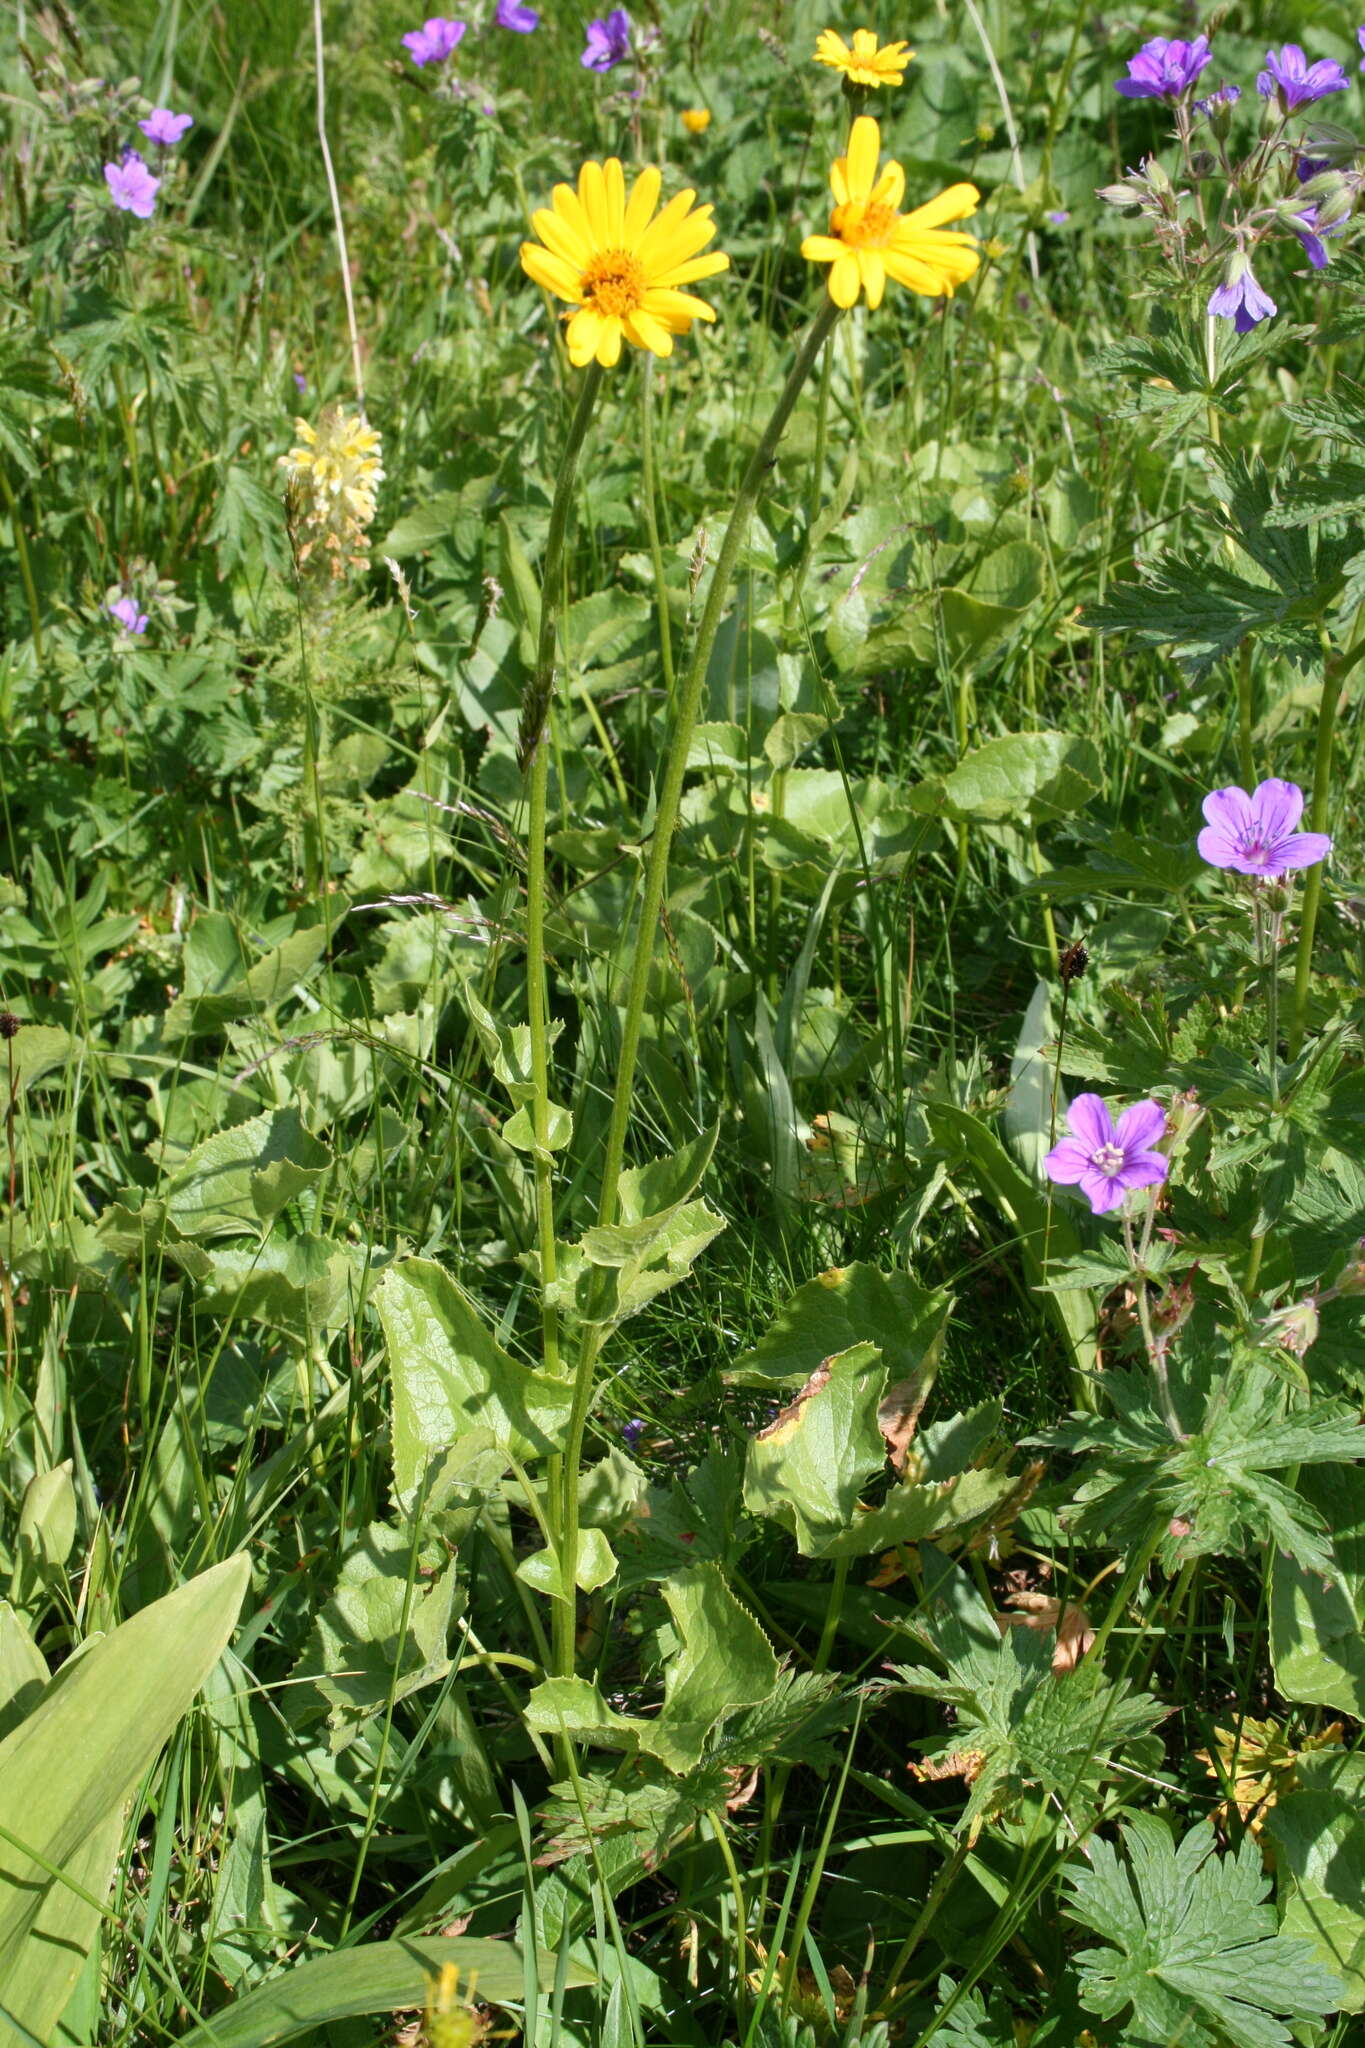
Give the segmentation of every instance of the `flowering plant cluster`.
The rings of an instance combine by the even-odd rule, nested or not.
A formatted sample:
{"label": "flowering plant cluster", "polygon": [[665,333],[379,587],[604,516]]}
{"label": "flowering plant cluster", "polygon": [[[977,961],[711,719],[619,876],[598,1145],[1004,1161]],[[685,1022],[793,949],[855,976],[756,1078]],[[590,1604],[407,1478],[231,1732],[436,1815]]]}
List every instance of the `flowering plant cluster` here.
{"label": "flowering plant cluster", "polygon": [[1172,112],[1181,159],[1177,181],[1152,157],[1099,195],[1114,206],[1137,210],[1149,221],[1165,257],[1182,281],[1202,295],[1209,318],[1229,320],[1238,333],[1247,333],[1280,309],[1253,266],[1267,244],[1293,235],[1314,271],[1326,268],[1330,254],[1327,238],[1344,234],[1358,202],[1362,180],[1354,141],[1342,132],[1318,133],[1294,125],[1307,110],[1350,87],[1343,64],[1329,57],[1311,61],[1297,43],[1269,49],[1254,86],[1263,110],[1259,132],[1240,158],[1228,147],[1242,87],[1226,80],[1199,98],[1195,96],[1215,56],[1208,38],[1202,34],[1192,41],[1154,37],[1137,52],[1115,89],[1124,99],[1160,101]]}
{"label": "flowering plant cluster", "polygon": [[[132,147],[124,148],[119,160],[104,163],[104,177],[114,207],[141,219],[152,218],[162,179],[153,173],[142,154]],[[193,125],[192,116],[157,106],[137,124],[142,133],[161,155],[178,145]]]}

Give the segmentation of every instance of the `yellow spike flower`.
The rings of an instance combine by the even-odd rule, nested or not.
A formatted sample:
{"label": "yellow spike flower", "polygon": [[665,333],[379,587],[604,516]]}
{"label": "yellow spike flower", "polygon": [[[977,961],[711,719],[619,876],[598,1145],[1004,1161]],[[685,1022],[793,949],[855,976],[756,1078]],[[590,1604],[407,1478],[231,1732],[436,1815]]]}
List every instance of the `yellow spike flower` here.
{"label": "yellow spike flower", "polygon": [[834,161],[830,181],[835,202],[827,235],[810,235],[802,242],[802,253],[809,261],[831,264],[828,282],[830,296],[839,307],[850,308],[864,289],[869,307],[879,306],[888,276],[915,293],[946,297],[976,272],[980,260],[977,245],[967,233],[944,232],[943,223],[970,217],[981,195],[970,183],[955,184],[926,204],[903,216],[898,210],[904,196],[905,180],[901,165],[891,160],[879,172],[880,134],[876,120],[863,115],[853,123],[846,156]]}
{"label": "yellow spike flower", "polygon": [[818,37],[814,60],[842,72],[849,83],[861,88],[879,88],[884,85],[901,85],[907,64],[916,55],[903,40],[879,48],[875,32],[864,29],[855,30],[851,49],[833,29],[825,29]]}
{"label": "yellow spike flower", "polygon": [[662,358],[672,353],[674,336],[688,333],[694,319],[716,320],[710,305],[680,287],[728,269],[730,259],[722,252],[699,253],[715,234],[711,204],[694,207],[693,189],[675,195],[655,217],[662,181],[658,168],[645,167],[627,193],[621,162],[613,157],[604,164],[588,161],[580,170],[577,189],[563,183],[554,188],[551,208],[535,211],[531,223],[540,241],[521,244],[522,269],[536,282],[577,309],[568,319],[567,340],[571,363],[582,368],[594,359],[606,368],[618,362],[623,339]]}
{"label": "yellow spike flower", "polygon": [[691,134],[702,134],[709,126],[712,119],[711,110],[704,108],[687,108],[681,112],[681,122],[686,131]]}
{"label": "yellow spike flower", "polygon": [[290,521],[299,565],[305,564],[320,544],[334,579],[344,578],[348,567],[363,569],[368,566],[367,535],[375,514],[377,489],[384,477],[381,461],[381,436],[359,416],[348,417],[339,406],[325,408],[315,428],[299,417],[294,423],[301,442],[279,459],[288,481]]}

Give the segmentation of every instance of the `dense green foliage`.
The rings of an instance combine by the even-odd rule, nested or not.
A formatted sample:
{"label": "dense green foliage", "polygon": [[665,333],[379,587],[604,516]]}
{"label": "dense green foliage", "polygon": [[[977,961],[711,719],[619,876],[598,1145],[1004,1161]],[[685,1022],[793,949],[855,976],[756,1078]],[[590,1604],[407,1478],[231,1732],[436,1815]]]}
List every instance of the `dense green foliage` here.
{"label": "dense green foliage", "polygon": [[[1138,31],[1047,0],[991,0],[880,23],[918,54],[874,108],[915,203],[964,178],[980,186],[981,269],[950,303],[899,291],[839,320],[771,458],[762,437],[825,291],[799,243],[824,225],[849,110],[811,54],[824,14],[662,0],[640,61],[599,76],[580,65],[582,21],[556,7],[533,34],[473,26],[448,83],[405,58],[397,0],[324,9],[325,113],[346,262],[319,132],[312,5],[104,0],[11,13],[0,33],[10,152],[0,293],[0,1104],[0,1311],[0,2045],[366,2043],[468,2043],[484,2024],[537,2045],[1345,2048],[1365,2009],[1364,938],[1360,876],[1365,626],[1365,269],[1354,249],[1357,87],[1331,101],[1330,266],[1308,270],[1292,231],[1256,250],[1280,315],[1244,336],[1207,319],[1202,215],[1139,166],[1154,151],[1181,180],[1166,105],[1114,97]],[[588,415],[558,575],[550,527],[581,384],[517,249],[553,184],[613,151],[710,201],[733,270],[703,287],[719,315],[662,362],[628,349]],[[1273,776],[1302,784],[1334,852],[1290,886],[1241,885],[1195,851],[1205,792]],[[1105,1217],[1043,1171],[1078,1092],[1161,1102],[1169,1179]],[[329,406],[358,411],[383,449],[376,519],[334,577],[280,461]],[[1346,15],[1274,23],[1247,6],[1217,31],[1218,78],[1244,82],[1234,135],[1259,148],[1254,77],[1270,32],[1357,61]],[[153,104],[192,112],[147,220],[113,207],[104,174]],[[670,749],[687,763],[658,920],[638,916],[652,849],[668,846]],[[1295,174],[1267,154],[1245,187],[1283,227]],[[720,544],[748,476],[758,496],[727,587]],[[619,1186],[611,1162],[613,1095],[631,1113]],[[548,805],[543,885],[527,753]],[[632,1086],[631,975],[644,1006]]]}

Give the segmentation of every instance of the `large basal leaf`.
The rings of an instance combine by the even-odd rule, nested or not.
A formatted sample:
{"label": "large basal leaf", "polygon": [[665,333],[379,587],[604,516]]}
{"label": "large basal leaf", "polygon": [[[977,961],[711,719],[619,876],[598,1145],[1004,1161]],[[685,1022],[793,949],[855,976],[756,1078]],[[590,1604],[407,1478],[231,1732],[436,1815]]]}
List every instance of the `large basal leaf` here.
{"label": "large basal leaf", "polygon": [[436,1556],[414,1555],[410,1532],[377,1522],[369,1527],[346,1554],[334,1594],[317,1615],[308,1646],[292,1672],[294,1681],[312,1679],[313,1685],[294,1685],[290,1705],[292,1717],[302,1720],[315,1708],[314,1686],[326,1706],[333,1750],[339,1750],[354,1737],[365,1720],[395,1700],[442,1678],[448,1670],[447,1642],[455,1596],[456,1563],[452,1559],[440,1570]]}
{"label": "large basal leaf", "polygon": [[316,1182],[332,1157],[325,1145],[304,1128],[296,1110],[288,1108],[257,1116],[210,1136],[192,1150],[174,1177],[166,1201],[170,1220],[185,1236],[200,1237],[257,1233],[295,1197]]}
{"label": "large basal leaf", "polygon": [[1320,1962],[1346,1984],[1345,2010],[1365,2011],[1365,1817],[1359,1800],[1362,1788],[1358,1774],[1351,1791],[1304,1789],[1278,1801],[1266,1817],[1266,1829],[1275,1847],[1275,1864],[1285,1902],[1280,1931],[1312,1942]]}
{"label": "large basal leaf", "polygon": [[220,1564],[145,1609],[77,1656],[50,1681],[36,1705],[0,1745],[0,1996],[11,2031],[0,2042],[46,2041],[65,2007],[96,1931],[98,1910],[50,1873],[67,1871],[94,1900],[104,1898],[121,1838],[122,1811],[224,1650],[249,1581],[249,1562],[239,1555]]}
{"label": "large basal leaf", "polygon": [[432,1477],[443,1454],[473,1428],[485,1429],[502,1452],[523,1461],[559,1449],[568,1419],[571,1396],[569,1383],[520,1366],[503,1350],[451,1277],[434,1261],[413,1258],[389,1269],[374,1294],[386,1343],[393,1394],[393,1453],[395,1490],[400,1503],[407,1507]]}
{"label": "large basal leaf", "polygon": [[946,1295],[924,1288],[904,1273],[884,1273],[869,1265],[857,1263],[827,1270],[801,1286],[784,1305],[761,1340],[722,1375],[729,1384],[768,1388],[801,1386],[827,1357],[863,1342],[878,1346],[890,1380],[897,1383],[921,1371],[940,1337],[951,1303]]}
{"label": "large basal leaf", "polygon": [[708,1734],[730,1715],[768,1700],[778,1683],[778,1663],[761,1627],[730,1590],[718,1565],[707,1562],[674,1573],[659,1582],[682,1647],[665,1667],[663,1710],[651,1717],[623,1715],[607,1706],[596,1686],[580,1678],[550,1678],[529,1695],[526,1717],[532,1726],[551,1734],[566,1733],[613,1748],[653,1755],[674,1772],[684,1772],[699,1762]]}
{"label": "large basal leaf", "polygon": [[1321,1514],[1332,1532],[1332,1547],[1339,1571],[1332,1579],[1297,1565],[1280,1552],[1274,1556],[1271,1569],[1270,1604],[1271,1645],[1277,1684],[1288,1700],[1340,1710],[1365,1719],[1365,1466],[1341,1463],[1324,1465],[1299,1474],[1297,1489]]}
{"label": "large basal leaf", "polygon": [[[519,2003],[527,1984],[522,1952],[511,1943],[470,1937],[412,1937],[361,1944],[296,1966],[256,1988],[182,2037],[178,2048],[275,2048],[335,2021],[423,2006],[431,1982],[447,1964],[458,1968],[462,1986],[490,2004]],[[548,1990],[555,1981],[555,1958],[537,1957],[537,1971],[542,1987]],[[577,1988],[594,1981],[584,1969],[570,1964],[567,1983]]]}
{"label": "large basal leaf", "polygon": [[912,810],[960,821],[999,822],[1029,817],[1044,821],[1068,815],[1085,808],[1103,784],[1103,772],[1094,742],[1078,735],[1056,732],[1003,735],[968,753],[953,771],[918,785],[909,798]]}
{"label": "large basal leaf", "polygon": [[822,1555],[853,1525],[862,1488],[886,1463],[886,1448],[877,1417],[888,1374],[878,1346],[862,1342],[823,1361],[786,1409],[747,1446],[743,1501],[752,1513],[776,1518],[795,1534],[799,1550],[806,1556]]}

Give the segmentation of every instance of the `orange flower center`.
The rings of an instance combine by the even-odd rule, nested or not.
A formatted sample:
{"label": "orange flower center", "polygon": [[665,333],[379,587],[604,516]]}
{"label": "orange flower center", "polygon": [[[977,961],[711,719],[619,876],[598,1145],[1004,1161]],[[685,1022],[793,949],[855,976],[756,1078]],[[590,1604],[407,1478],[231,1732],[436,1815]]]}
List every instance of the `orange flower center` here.
{"label": "orange flower center", "polygon": [[623,249],[609,249],[595,255],[580,278],[584,303],[603,315],[623,317],[637,310],[642,304],[647,286],[644,269],[637,257]]}
{"label": "orange flower center", "polygon": [[852,200],[833,209],[830,220],[830,232],[852,248],[881,248],[886,246],[898,218],[894,209],[883,202],[871,200]]}

